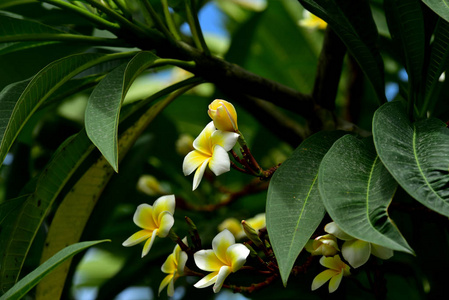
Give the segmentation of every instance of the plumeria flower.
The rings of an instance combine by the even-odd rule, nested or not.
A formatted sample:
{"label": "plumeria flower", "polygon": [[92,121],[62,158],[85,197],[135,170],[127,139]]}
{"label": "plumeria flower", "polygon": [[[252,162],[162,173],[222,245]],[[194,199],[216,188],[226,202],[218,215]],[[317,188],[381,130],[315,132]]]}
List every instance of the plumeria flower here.
{"label": "plumeria flower", "polygon": [[[174,294],[174,283],[176,279],[184,275],[184,268],[186,264],[188,257],[187,253],[181,250],[180,246],[176,245],[174,249],[172,254],[169,255],[164,263],[161,268],[162,272],[169,274],[164,278],[159,287],[159,292],[158,290],[159,295],[162,290],[168,285],[167,293],[171,298]],[[187,239],[184,237],[183,241],[187,246]]]}
{"label": "plumeria flower", "polygon": [[237,119],[237,115],[236,111],[234,107],[230,102],[220,99],[215,99],[209,106],[208,113],[212,120],[215,126],[218,130],[235,132],[238,130]]}
{"label": "plumeria flower", "polygon": [[320,260],[320,264],[329,269],[322,272],[315,277],[312,283],[312,288],[311,286],[312,291],[316,290],[330,280],[329,285],[329,293],[336,291],[340,284],[343,277],[350,275],[350,267],[343,262],[338,255],[336,255],[332,257],[327,257],[323,256]]}
{"label": "plumeria flower", "polygon": [[308,241],[305,246],[306,250],[312,254],[313,256],[318,255],[329,256],[333,256],[340,250],[337,243],[336,237],[330,234],[326,234],[328,235],[319,236],[316,238]]}
{"label": "plumeria flower", "polygon": [[146,240],[142,253],[142,257],[148,254],[152,246],[156,236],[158,236],[162,238],[167,236],[174,223],[174,219],[173,216],[175,208],[175,199],[174,195],[167,195],[159,198],[154,202],[153,206],[146,204],[142,204],[138,206],[134,215],[133,220],[136,225],[143,229],[134,234],[121,244],[126,247],[133,246],[141,242]]}
{"label": "plumeria flower", "polygon": [[393,255],[393,250],[376,244],[371,243],[361,240],[355,238],[342,231],[335,222],[330,222],[325,227],[325,232],[332,234],[338,238],[345,241],[342,247],[342,254],[345,260],[350,263],[353,268],[357,268],[361,266],[367,262],[371,254],[382,259],[390,259]]}
{"label": "plumeria flower", "polygon": [[303,13],[303,17],[304,18],[299,21],[299,25],[305,27],[312,29],[324,29],[327,27],[327,23],[323,20],[315,15],[304,9]]}
{"label": "plumeria flower", "polygon": [[201,270],[213,272],[204,277],[194,285],[197,288],[204,288],[214,284],[213,289],[215,293],[219,292],[224,282],[228,275],[237,271],[245,264],[247,256],[249,255],[250,251],[247,247],[239,243],[235,244],[235,239],[231,232],[225,229],[214,238],[212,242],[212,250],[200,250],[194,254],[194,261]]}
{"label": "plumeria flower", "polygon": [[239,134],[232,132],[225,132],[220,130],[216,130],[213,121],[207,125],[193,143],[194,150],[188,153],[183,162],[183,171],[185,176],[189,175],[196,169],[193,182],[193,191],[197,188],[205,171],[207,164],[216,177],[230,170],[230,160],[227,151],[230,151],[234,146],[237,141]]}

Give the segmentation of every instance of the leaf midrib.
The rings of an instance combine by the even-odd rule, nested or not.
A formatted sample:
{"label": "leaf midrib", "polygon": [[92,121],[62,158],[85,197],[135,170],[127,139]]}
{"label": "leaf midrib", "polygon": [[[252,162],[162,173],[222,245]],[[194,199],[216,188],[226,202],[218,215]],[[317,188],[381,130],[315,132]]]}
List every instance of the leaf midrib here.
{"label": "leaf midrib", "polygon": [[413,124],[413,134],[412,145],[413,153],[415,160],[417,166],[419,171],[427,186],[429,187],[433,194],[435,194],[438,199],[442,200],[443,203],[446,203],[443,198],[441,198],[428,181],[422,169],[419,161],[418,156],[416,145],[416,133],[417,131],[416,126],[417,125]]}

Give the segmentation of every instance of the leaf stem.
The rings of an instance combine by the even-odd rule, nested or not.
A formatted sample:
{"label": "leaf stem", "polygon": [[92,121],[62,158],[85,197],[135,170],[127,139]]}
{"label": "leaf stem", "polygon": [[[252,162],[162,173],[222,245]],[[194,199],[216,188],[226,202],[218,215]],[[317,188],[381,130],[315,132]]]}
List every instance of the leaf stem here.
{"label": "leaf stem", "polygon": [[117,21],[117,22],[133,32],[137,33],[139,35],[147,35],[147,31],[144,30],[133,23],[110,8],[94,0],[84,0],[91,5],[104,13],[113,19]]}
{"label": "leaf stem", "polygon": [[174,41],[173,35],[171,33],[167,28],[158,15],[152,6],[149,0],[141,0],[141,1],[144,5],[146,9],[147,10],[143,12],[149,14],[149,16],[154,23],[157,29],[162,32],[165,37],[170,41]]}
{"label": "leaf stem", "polygon": [[195,0],[186,0],[185,3],[186,11],[187,15],[187,19],[192,35],[192,37],[196,46],[200,51],[204,52],[205,55],[210,56],[210,52],[204,39],[199,22],[195,8]]}
{"label": "leaf stem", "polygon": [[8,42],[31,41],[63,41],[82,42],[99,45],[106,46],[115,46],[124,47],[128,46],[124,40],[118,39],[102,38],[93,36],[89,36],[61,33],[62,34],[44,33],[42,34],[23,34],[11,36],[0,36],[0,42]]}
{"label": "leaf stem", "polygon": [[175,66],[188,70],[192,70],[196,65],[197,64],[193,61],[186,61],[174,59],[167,59],[161,58],[156,60],[155,59],[154,65],[156,66],[167,65],[171,65]]}
{"label": "leaf stem", "polygon": [[180,34],[179,34],[176,26],[173,19],[172,15],[169,10],[168,1],[166,0],[162,0],[162,4],[165,18],[167,24],[170,31],[176,40],[181,40]]}
{"label": "leaf stem", "polygon": [[99,26],[100,29],[105,29],[110,31],[115,32],[120,29],[120,26],[117,24],[106,20],[92,13],[87,10],[77,6],[61,0],[39,0],[37,1],[48,3],[60,8],[69,10],[78,14],[82,16],[90,21],[95,24]]}

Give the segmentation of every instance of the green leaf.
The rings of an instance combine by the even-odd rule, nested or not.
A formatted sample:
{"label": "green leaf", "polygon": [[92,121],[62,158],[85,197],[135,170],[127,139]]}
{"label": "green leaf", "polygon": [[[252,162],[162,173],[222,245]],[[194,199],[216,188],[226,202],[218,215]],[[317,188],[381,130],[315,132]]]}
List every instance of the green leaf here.
{"label": "green leaf", "polygon": [[101,241],[82,242],[75,244],[69,246],[60,251],[53,256],[18,282],[9,290],[5,294],[0,297],[0,300],[11,300],[20,299],[25,296],[27,292],[31,290],[40,280],[55,269],[65,261],[70,258],[74,255],[90,247],[111,240],[99,240]]}
{"label": "green leaf", "polygon": [[434,34],[434,39],[432,44],[426,80],[424,105],[421,110],[421,116],[424,117],[430,107],[430,110],[437,99],[435,95],[441,74],[448,68],[449,64],[449,23],[443,19],[439,19]]}
{"label": "green leaf", "polygon": [[442,121],[433,118],[411,123],[401,102],[392,102],[384,105],[376,111],[373,121],[373,133],[376,149],[383,163],[399,184],[413,197],[427,207],[445,216],[449,216],[449,154],[449,131]]}
{"label": "green leaf", "polygon": [[28,196],[29,195],[25,195],[17,198],[11,199],[4,202],[0,204],[0,231],[3,227],[2,223],[7,219],[9,215],[18,209],[23,203]]}
{"label": "green leaf", "polygon": [[84,160],[94,148],[87,136],[83,131],[61,145],[57,152],[37,180],[35,191],[31,194],[17,210],[15,214],[7,219],[8,220],[0,233],[0,266],[0,291],[6,291],[15,284],[30,246],[44,218],[48,213],[54,201],[66,183]]}
{"label": "green leaf", "polygon": [[449,22],[449,1],[447,0],[422,0],[425,4],[437,14],[448,22]]}
{"label": "green leaf", "polygon": [[413,253],[413,251],[389,217],[387,211],[397,187],[397,183],[383,165],[375,150],[372,138],[367,138],[362,141],[350,135],[346,135],[336,142],[324,157],[319,170],[318,182],[320,194],[327,211],[333,220],[347,233],[359,239],[386,247],[395,250]]}
{"label": "green leaf", "polygon": [[158,57],[150,52],[139,52],[129,63],[123,64],[112,71],[99,83],[90,96],[86,109],[85,116],[86,131],[89,137],[98,148],[117,173],[118,171],[118,143],[117,139],[119,116],[122,103],[130,86],[140,73],[153,64]]}
{"label": "green leaf", "polygon": [[385,0],[384,4],[389,30],[392,38],[400,50],[401,54],[404,58],[405,67],[407,71],[411,89],[410,97],[416,97],[421,91],[422,78],[425,48],[425,36],[424,19],[419,0]]}
{"label": "green leaf", "polygon": [[322,132],[316,134],[307,139],[295,150],[290,158],[284,162],[274,174],[270,182],[267,196],[266,215],[267,229],[269,233],[271,243],[279,265],[281,277],[285,286],[292,268],[297,257],[323,218],[325,211],[318,190],[317,178],[319,166],[323,157],[335,141],[345,133],[339,131],[333,132]]}
{"label": "green leaf", "polygon": [[129,53],[124,53],[113,55],[107,55],[91,53],[79,54],[66,57],[58,60],[51,63],[34,76],[15,103],[13,107],[11,106],[15,99],[11,96],[16,94],[19,89],[11,85],[10,90],[5,93],[0,93],[0,103],[3,109],[3,103],[6,102],[8,106],[2,113],[0,117],[0,166],[14,141],[23,127],[31,116],[44,101],[59,87],[75,75],[93,66],[109,60],[117,59],[129,55]]}
{"label": "green leaf", "polygon": [[[105,158],[103,156],[87,170],[73,187],[63,200],[55,214],[48,232],[41,260],[44,261],[68,244],[74,243],[79,240],[95,206],[104,189],[114,173],[113,169]],[[155,104],[125,131],[121,135],[119,140],[120,160],[123,159],[142,132],[154,119],[174,98],[167,97],[166,99]],[[67,261],[64,268],[58,269],[42,281],[37,287],[36,296],[37,299],[60,299],[71,261]]]}
{"label": "green leaf", "polygon": [[377,96],[381,102],[385,102],[384,81],[382,59],[378,50],[374,43],[377,38],[377,30],[367,1],[363,0],[354,0],[350,1],[346,0],[341,1],[331,0],[299,0],[304,7],[311,12],[326,21],[340,38],[346,46],[348,50],[358,63],[372,85]]}

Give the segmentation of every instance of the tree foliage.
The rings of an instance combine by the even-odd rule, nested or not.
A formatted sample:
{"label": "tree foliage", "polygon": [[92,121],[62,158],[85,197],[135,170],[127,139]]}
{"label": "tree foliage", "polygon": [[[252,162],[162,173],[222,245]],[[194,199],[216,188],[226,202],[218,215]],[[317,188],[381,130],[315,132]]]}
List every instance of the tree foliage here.
{"label": "tree foliage", "polygon": [[[448,228],[449,206],[449,107],[445,98],[449,91],[445,73],[449,65],[449,8],[447,1],[391,0],[270,0],[264,1],[218,0],[2,0],[0,9],[0,299],[19,299],[25,296],[38,299],[81,299],[86,288],[94,291],[96,299],[110,299],[139,285],[165,299],[165,286],[179,298],[214,298],[213,292],[238,292],[251,299],[326,298],[331,291],[335,297],[385,299],[407,295],[414,299],[441,297],[445,291],[444,273],[449,266]],[[219,13],[226,34],[216,35],[208,31],[206,21],[211,9]],[[140,246],[129,248],[123,246],[146,240],[149,254],[142,258]],[[163,195],[175,195],[176,208],[160,200]],[[319,288],[329,279],[329,289]],[[90,247],[86,255],[74,255]],[[220,264],[206,265],[215,258]]]}

